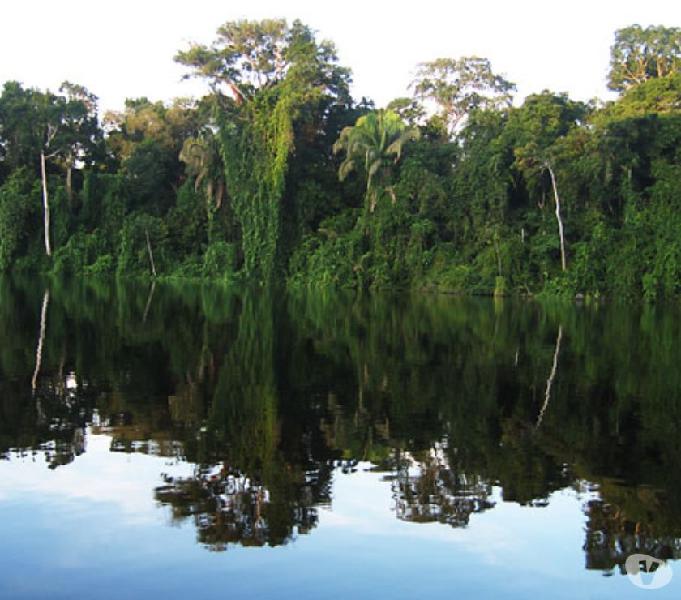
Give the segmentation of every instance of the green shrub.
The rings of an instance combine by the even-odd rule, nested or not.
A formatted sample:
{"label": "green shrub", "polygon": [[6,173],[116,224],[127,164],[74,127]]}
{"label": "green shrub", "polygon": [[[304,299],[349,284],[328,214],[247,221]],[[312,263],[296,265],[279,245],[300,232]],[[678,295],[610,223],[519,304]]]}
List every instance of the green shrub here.
{"label": "green shrub", "polygon": [[0,271],[4,271],[12,267],[19,254],[26,251],[27,243],[30,237],[36,237],[40,214],[40,204],[38,184],[27,169],[23,168],[15,171],[0,188]]}
{"label": "green shrub", "polygon": [[203,259],[202,276],[221,279],[228,279],[233,277],[236,269],[236,250],[234,245],[226,242],[214,242],[208,246]]}

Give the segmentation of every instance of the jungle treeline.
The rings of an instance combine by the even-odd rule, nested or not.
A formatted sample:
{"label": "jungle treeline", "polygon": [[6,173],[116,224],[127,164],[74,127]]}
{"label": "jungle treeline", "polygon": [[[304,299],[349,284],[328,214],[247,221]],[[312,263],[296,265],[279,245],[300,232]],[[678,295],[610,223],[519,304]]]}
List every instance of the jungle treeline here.
{"label": "jungle treeline", "polygon": [[141,98],[127,100],[122,110],[98,113],[98,98],[83,85],[66,82],[55,92],[27,87],[16,81],[5,82],[0,97],[0,271],[53,273],[60,276],[181,277],[310,286],[428,289],[471,293],[576,295],[655,299],[677,296],[681,285],[681,28],[629,26],[614,32],[607,83],[616,100],[583,102],[549,90],[514,101],[515,86],[483,57],[440,58],[417,65],[409,96],[394,99],[384,109],[350,95],[351,71],[339,63],[335,46],[298,21],[265,20],[225,22],[210,44],[189,44],[174,56],[189,76],[206,80],[210,93],[199,99],[176,99],[169,103]]}

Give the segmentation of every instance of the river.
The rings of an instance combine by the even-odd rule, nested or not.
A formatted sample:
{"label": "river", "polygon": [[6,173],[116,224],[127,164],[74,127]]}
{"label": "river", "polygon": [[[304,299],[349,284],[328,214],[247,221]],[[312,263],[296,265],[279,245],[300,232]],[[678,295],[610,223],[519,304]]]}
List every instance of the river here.
{"label": "river", "polygon": [[[650,598],[681,597],[681,311],[678,306],[587,305],[426,295],[244,290],[185,283],[22,281],[0,279],[0,598],[425,598],[637,598],[645,587],[660,586]],[[634,573],[626,559],[636,554],[651,556],[650,573]]]}

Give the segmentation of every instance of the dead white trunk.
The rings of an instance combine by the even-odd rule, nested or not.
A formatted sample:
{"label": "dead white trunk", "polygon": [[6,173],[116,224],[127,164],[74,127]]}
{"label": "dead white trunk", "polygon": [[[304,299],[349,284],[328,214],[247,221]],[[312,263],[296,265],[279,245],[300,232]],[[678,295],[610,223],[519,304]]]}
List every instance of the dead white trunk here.
{"label": "dead white trunk", "polygon": [[558,224],[560,242],[562,271],[566,271],[566,259],[563,224],[560,209],[560,198],[558,193],[555,174],[550,164],[546,163],[546,167],[550,176],[554,193],[555,203],[555,213]]}
{"label": "dead white trunk", "polygon": [[49,202],[46,169],[46,159],[44,151],[41,151],[41,173],[43,197],[44,215],[44,234],[45,248],[47,256],[51,256],[50,231],[50,219]]}
{"label": "dead white trunk", "polygon": [[551,394],[551,389],[557,373],[558,362],[562,337],[562,324],[559,327],[554,354],[552,368],[547,381],[545,395],[545,400],[538,417],[536,425],[537,429],[540,426],[549,403]]}
{"label": "dead white trunk", "polygon": [[32,389],[34,393],[37,387],[37,382],[42,360],[42,354],[46,329],[46,322],[47,310],[49,303],[49,290],[46,288],[44,295],[41,312],[40,330],[38,342],[36,350],[36,361],[35,368],[32,379]]}
{"label": "dead white trunk", "polygon": [[154,279],[157,275],[152,250],[149,237],[148,230],[145,230],[147,246],[150,261],[152,272]]}

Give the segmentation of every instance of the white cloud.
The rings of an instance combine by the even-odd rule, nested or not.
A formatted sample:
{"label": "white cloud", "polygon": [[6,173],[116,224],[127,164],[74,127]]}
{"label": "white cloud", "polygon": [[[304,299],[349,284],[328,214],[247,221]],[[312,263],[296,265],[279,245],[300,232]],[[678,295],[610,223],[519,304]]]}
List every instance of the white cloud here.
{"label": "white cloud", "polygon": [[46,503],[64,503],[85,500],[92,503],[115,505],[122,513],[126,522],[145,522],[158,520],[164,516],[159,511],[153,498],[153,489],[161,484],[160,473],[168,473],[174,476],[190,476],[194,467],[189,463],[168,464],[167,458],[136,454],[110,453],[111,437],[107,435],[87,435],[87,451],[72,463],[52,470],[48,469],[42,453],[38,453],[34,461],[30,455],[25,458],[15,458],[0,464],[0,500],[6,501],[31,495],[40,498]]}

